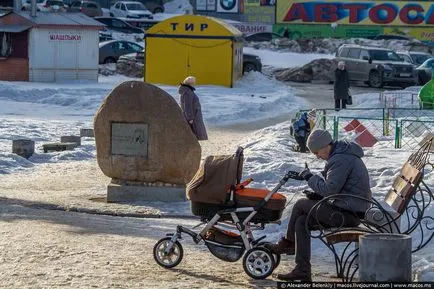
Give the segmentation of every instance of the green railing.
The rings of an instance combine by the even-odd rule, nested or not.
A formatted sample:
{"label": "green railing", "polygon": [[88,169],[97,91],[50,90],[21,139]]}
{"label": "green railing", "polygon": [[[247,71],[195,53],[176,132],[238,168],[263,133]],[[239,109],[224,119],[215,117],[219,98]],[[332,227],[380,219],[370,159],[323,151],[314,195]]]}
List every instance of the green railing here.
{"label": "green railing", "polygon": [[[316,109],[315,127],[325,129],[331,132],[335,140],[342,138],[356,138],[357,134],[353,131],[346,131],[345,128],[349,123],[355,119],[359,121],[375,138],[378,141],[389,146],[396,148],[408,147],[413,149],[417,147],[424,136],[429,133],[434,133],[434,110],[426,110],[414,108],[370,108],[348,109],[337,112],[333,109]],[[301,110],[296,114],[298,118],[300,113],[305,112],[310,110]]]}

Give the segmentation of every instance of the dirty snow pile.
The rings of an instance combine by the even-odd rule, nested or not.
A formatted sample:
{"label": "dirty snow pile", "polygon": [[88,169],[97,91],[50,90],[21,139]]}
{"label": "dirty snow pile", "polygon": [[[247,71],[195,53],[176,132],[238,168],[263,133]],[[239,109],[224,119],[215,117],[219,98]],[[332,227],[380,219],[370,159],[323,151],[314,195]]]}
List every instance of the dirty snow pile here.
{"label": "dirty snow pile", "polygon": [[343,44],[353,44],[378,47],[387,48],[397,51],[419,51],[432,53],[434,52],[433,48],[422,43],[416,40],[406,41],[408,40],[373,40],[361,38],[341,39],[330,38],[320,39],[319,38],[290,40],[285,38],[275,39],[270,42],[246,42],[244,46],[252,47],[259,49],[264,49],[295,52],[302,53],[313,53],[334,54],[337,50],[337,48]]}

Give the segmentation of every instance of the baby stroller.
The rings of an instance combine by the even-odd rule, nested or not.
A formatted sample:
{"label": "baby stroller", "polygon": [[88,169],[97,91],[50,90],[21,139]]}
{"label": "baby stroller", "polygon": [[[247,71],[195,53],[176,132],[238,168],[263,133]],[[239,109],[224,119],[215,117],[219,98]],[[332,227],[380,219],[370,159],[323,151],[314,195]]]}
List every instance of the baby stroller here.
{"label": "baby stroller", "polygon": [[[243,159],[243,148],[239,147],[234,155],[218,156],[208,156],[201,165],[198,171],[191,181],[187,186],[187,196],[191,202],[191,209],[193,214],[200,217],[202,222],[191,229],[178,225],[175,233],[170,233],[156,243],[153,250],[154,259],[160,265],[166,268],[172,268],[178,265],[183,257],[183,249],[180,241],[182,233],[190,235],[196,244],[203,241],[213,255],[222,260],[230,262],[238,261],[244,254],[243,267],[246,274],[255,279],[263,279],[269,276],[278,265],[280,261],[280,255],[274,255],[264,246],[265,242],[260,242],[267,236],[262,236],[255,240],[251,230],[263,230],[267,223],[279,221],[286,204],[285,196],[276,192],[288,181],[292,172],[288,172],[272,191],[262,189],[246,188],[252,179],[241,182]],[[198,233],[192,230],[200,226],[204,226]]]}

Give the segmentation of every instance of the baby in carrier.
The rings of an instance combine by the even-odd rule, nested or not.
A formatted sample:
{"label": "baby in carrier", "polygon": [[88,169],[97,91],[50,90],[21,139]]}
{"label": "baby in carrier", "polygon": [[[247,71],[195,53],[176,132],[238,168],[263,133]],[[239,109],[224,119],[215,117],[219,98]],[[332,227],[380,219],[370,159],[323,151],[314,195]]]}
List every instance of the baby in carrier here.
{"label": "baby in carrier", "polygon": [[298,145],[294,147],[295,152],[296,151],[303,152],[308,152],[306,145],[306,142],[309,135],[315,124],[315,120],[316,114],[315,110],[311,110],[310,112],[305,112],[300,115],[299,119],[293,122],[292,126],[293,134],[294,137]]}

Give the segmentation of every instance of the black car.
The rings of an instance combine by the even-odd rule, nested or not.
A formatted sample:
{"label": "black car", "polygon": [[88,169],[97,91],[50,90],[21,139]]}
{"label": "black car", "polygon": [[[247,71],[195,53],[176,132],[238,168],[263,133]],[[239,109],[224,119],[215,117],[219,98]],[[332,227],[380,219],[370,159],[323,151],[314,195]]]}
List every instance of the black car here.
{"label": "black car", "polygon": [[259,32],[261,33],[257,33],[249,35],[244,38],[246,41],[263,42],[268,42],[273,40],[274,39],[279,39],[283,38],[282,36],[276,33],[266,32]]}
{"label": "black car", "polygon": [[144,32],[142,29],[135,27],[120,19],[113,17],[95,17],[94,19],[104,24],[105,24],[107,29],[123,33],[128,33],[143,34]]}
{"label": "black car", "polygon": [[243,73],[249,72],[252,71],[256,71],[261,72],[262,70],[262,64],[261,59],[259,56],[251,54],[244,53],[243,56]]}

